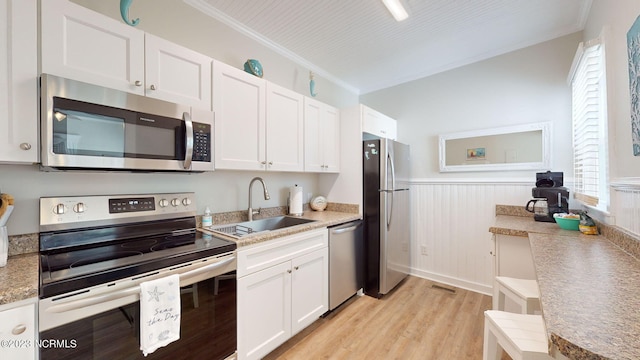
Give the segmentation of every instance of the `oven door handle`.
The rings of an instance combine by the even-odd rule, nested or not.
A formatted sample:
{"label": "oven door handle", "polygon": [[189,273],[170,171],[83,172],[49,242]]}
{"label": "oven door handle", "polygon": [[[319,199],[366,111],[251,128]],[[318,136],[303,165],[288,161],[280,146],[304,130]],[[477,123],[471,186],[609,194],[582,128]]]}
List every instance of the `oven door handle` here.
{"label": "oven door handle", "polygon": [[[46,309],[46,312],[55,313],[63,313],[69,311],[77,310],[85,307],[98,304],[116,300],[130,296],[135,296],[139,301],[140,289],[139,285],[115,292],[77,300],[72,301],[65,303],[54,305]],[[180,280],[184,280],[196,275],[222,267],[230,263],[235,260],[234,255],[224,260],[189,271],[180,275]]]}
{"label": "oven door handle", "polygon": [[129,296],[135,295],[139,301],[140,290],[138,286],[134,287],[125,289],[115,292],[77,300],[52,306],[46,309],[46,312],[55,313],[63,313],[106,302],[116,300]]}
{"label": "oven door handle", "polygon": [[222,261],[218,262],[199,268],[192,270],[182,274],[180,274],[180,279],[181,281],[205,272],[207,272],[224,266],[230,263],[235,260],[235,259],[234,255]]}

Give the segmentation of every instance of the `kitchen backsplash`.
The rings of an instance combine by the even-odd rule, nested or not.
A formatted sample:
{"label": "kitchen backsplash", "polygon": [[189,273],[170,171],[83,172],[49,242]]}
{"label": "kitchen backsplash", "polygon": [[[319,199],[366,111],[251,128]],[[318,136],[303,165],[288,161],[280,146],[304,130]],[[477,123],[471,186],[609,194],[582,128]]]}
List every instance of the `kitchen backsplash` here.
{"label": "kitchen backsplash", "polygon": [[13,235],[9,236],[8,240],[9,240],[8,256],[12,256],[29,253],[38,252],[39,250],[39,233],[30,233],[32,234]]}
{"label": "kitchen backsplash", "polygon": [[[31,233],[29,234],[13,235],[9,236],[9,243],[8,256],[13,256],[30,253],[34,253],[39,251],[39,233]],[[247,221],[247,211],[244,210],[230,212],[218,213],[212,214],[213,220],[213,224],[223,224]],[[327,203],[327,211],[331,211],[351,213],[358,213],[359,209],[357,204]],[[256,216],[257,219],[278,216],[287,214],[287,206],[279,206],[262,209],[260,215]],[[201,215],[196,217],[198,227],[201,227]],[[304,211],[310,211],[308,204],[304,204]]]}

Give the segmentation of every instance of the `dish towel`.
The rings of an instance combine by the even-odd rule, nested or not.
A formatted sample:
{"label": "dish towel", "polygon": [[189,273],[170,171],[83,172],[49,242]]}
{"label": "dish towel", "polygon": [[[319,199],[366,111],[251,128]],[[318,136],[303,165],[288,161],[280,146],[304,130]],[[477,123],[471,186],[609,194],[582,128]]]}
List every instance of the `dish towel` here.
{"label": "dish towel", "polygon": [[181,315],[180,292],[180,279],[178,274],[159,279],[140,283],[140,348],[145,356],[161,347],[163,347],[180,338],[180,319]]}

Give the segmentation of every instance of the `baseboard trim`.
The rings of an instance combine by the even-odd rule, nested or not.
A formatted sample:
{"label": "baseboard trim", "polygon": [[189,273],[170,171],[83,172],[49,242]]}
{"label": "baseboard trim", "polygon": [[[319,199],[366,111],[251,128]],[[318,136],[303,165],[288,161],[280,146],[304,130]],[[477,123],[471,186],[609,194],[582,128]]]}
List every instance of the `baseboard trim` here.
{"label": "baseboard trim", "polygon": [[418,269],[412,268],[410,272],[411,276],[416,276],[421,278],[437,282],[471,291],[472,291],[486,295],[491,296],[493,292],[492,286],[481,284],[447,276]]}

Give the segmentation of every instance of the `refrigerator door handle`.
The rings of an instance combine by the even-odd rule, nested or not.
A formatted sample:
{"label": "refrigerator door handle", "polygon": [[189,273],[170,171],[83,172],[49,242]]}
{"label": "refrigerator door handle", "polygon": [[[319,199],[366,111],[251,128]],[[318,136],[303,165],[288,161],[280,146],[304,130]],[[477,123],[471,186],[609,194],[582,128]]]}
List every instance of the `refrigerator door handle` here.
{"label": "refrigerator door handle", "polygon": [[391,185],[391,189],[389,190],[394,190],[396,189],[395,180],[395,172],[393,158],[392,158],[390,153],[387,154],[387,159],[390,166],[392,182]]}
{"label": "refrigerator door handle", "polygon": [[387,158],[389,166],[390,164],[390,169],[392,182],[391,187],[392,185],[391,191],[387,193],[387,197],[388,196],[390,195],[389,204],[389,209],[387,219],[387,228],[388,230],[391,224],[393,212],[393,205],[395,185],[395,171],[394,166],[393,159],[390,153],[387,153]]}
{"label": "refrigerator door handle", "polygon": [[393,206],[394,192],[392,191],[393,192],[389,192],[385,195],[390,196],[389,204],[390,202],[390,208],[388,212],[387,223],[387,228],[388,230],[391,224],[393,212]]}

